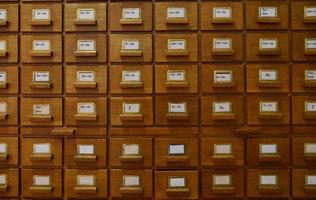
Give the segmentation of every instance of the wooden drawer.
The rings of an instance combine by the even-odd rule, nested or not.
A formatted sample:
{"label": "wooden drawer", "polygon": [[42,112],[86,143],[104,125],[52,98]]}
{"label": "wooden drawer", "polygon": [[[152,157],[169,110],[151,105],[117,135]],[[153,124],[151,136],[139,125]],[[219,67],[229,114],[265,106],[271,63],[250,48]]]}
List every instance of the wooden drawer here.
{"label": "wooden drawer", "polygon": [[107,176],[107,170],[103,169],[97,170],[90,170],[66,169],[65,174],[65,184],[64,191],[66,196],[70,198],[106,198],[108,192],[107,187],[107,181],[108,183]]}
{"label": "wooden drawer", "polygon": [[111,187],[111,196],[115,198],[131,198],[129,199],[138,198],[152,198],[153,194],[153,176],[152,178],[153,173],[152,170],[128,170],[114,169],[112,170],[111,171],[111,177],[110,181]]}
{"label": "wooden drawer", "polygon": [[153,66],[151,65],[142,65],[136,64],[138,65],[112,65],[110,68],[110,86],[111,94],[148,94],[152,93],[153,88]]}
{"label": "wooden drawer", "polygon": [[239,30],[243,29],[243,13],[239,11],[243,11],[243,6],[242,2],[203,2],[200,5],[201,30]]}
{"label": "wooden drawer", "polygon": [[203,125],[226,124],[243,124],[244,122],[243,105],[243,96],[223,95],[219,96],[205,96],[201,97],[201,121]]}
{"label": "wooden drawer", "polygon": [[60,98],[21,98],[21,100],[20,104],[22,109],[20,110],[21,124],[24,126],[62,126],[62,99]]}
{"label": "wooden drawer", "polygon": [[91,94],[89,93],[98,94],[103,94],[107,93],[107,67],[102,65],[93,65],[89,64],[89,66],[85,66],[69,65],[64,68],[64,76],[65,80],[64,84],[65,92],[71,94]]}
{"label": "wooden drawer", "polygon": [[[19,145],[18,138],[10,137],[6,137],[4,138],[0,138],[0,164],[1,166],[10,165],[18,165],[19,161],[19,151],[18,153]],[[1,192],[0,195],[1,197]]]}
{"label": "wooden drawer", "polygon": [[155,141],[155,163],[156,167],[178,168],[189,167],[193,167],[198,165],[198,142],[197,138],[157,138]]}
{"label": "wooden drawer", "polygon": [[18,4],[4,4],[0,5],[0,14],[1,18],[0,23],[0,30],[1,32],[18,31],[18,25],[19,17],[18,13],[19,7],[18,9]]}
{"label": "wooden drawer", "polygon": [[17,125],[18,123],[18,98],[16,97],[0,97],[0,125]]}
{"label": "wooden drawer", "polygon": [[65,164],[69,167],[106,167],[106,154],[107,156],[106,150],[107,148],[105,139],[66,139],[64,146],[65,151],[64,156],[65,154]]}
{"label": "wooden drawer", "polygon": [[156,89],[155,89],[157,93],[197,93],[198,89],[198,67],[195,65],[156,65],[155,72],[155,85]]}
{"label": "wooden drawer", "polygon": [[224,62],[233,61],[242,61],[243,57],[243,34],[238,32],[234,33],[226,33],[222,32],[220,33],[203,33],[201,36],[201,49],[202,61],[205,62],[216,61],[221,62],[226,61]]}
{"label": "wooden drawer", "polygon": [[107,46],[107,36],[103,34],[88,34],[84,35],[66,35],[64,38],[64,43],[65,47],[64,52],[65,60],[67,63],[82,62],[86,63],[88,62],[92,62],[97,63],[106,62],[107,58],[107,52],[105,46]]}
{"label": "wooden drawer", "polygon": [[268,32],[270,33],[247,33],[246,38],[247,57],[247,61],[287,61],[289,57],[288,34],[286,33],[272,33]]}
{"label": "wooden drawer", "polygon": [[62,170],[60,169],[22,169],[21,175],[22,196],[24,197],[28,197],[33,198],[31,197],[40,198],[55,198],[62,197]]}
{"label": "wooden drawer", "polygon": [[57,3],[51,4],[44,4],[38,3],[40,4],[22,4],[21,7],[21,20],[21,30],[24,32],[61,32],[62,30],[62,4]]}
{"label": "wooden drawer", "polygon": [[1,182],[4,182],[3,186],[2,184],[1,187],[0,196],[3,197],[9,197],[7,198],[14,197],[18,197],[19,195],[19,170],[17,169],[0,169],[0,176]]}
{"label": "wooden drawer", "polygon": [[65,100],[65,112],[64,110],[65,121],[66,125],[72,126],[87,125],[98,125],[103,126],[107,124],[107,101],[106,97],[100,97],[96,98],[90,97],[67,97]]}
{"label": "wooden drawer", "polygon": [[111,124],[114,125],[152,125],[153,123],[153,102],[152,97],[112,97],[111,100]]}
{"label": "wooden drawer", "polygon": [[296,137],[292,139],[292,164],[295,166],[315,166],[316,154],[316,138],[308,137]]}
{"label": "wooden drawer", "polygon": [[293,169],[292,172],[292,184],[293,182],[292,189],[292,193],[293,197],[300,198],[316,197],[315,187],[316,181],[315,183],[316,175],[316,170],[314,169]]}
{"label": "wooden drawer", "polygon": [[247,16],[247,29],[265,30],[286,29],[288,28],[288,5],[286,1],[250,1],[248,2],[247,3],[247,8],[246,12]]}
{"label": "wooden drawer", "polygon": [[293,96],[292,99],[292,120],[293,124],[306,124],[315,125],[316,121],[316,96]]}
{"label": "wooden drawer", "polygon": [[185,171],[156,171],[155,174],[155,198],[158,199],[198,199],[198,172],[193,170],[189,170]]}
{"label": "wooden drawer", "polygon": [[86,3],[81,3],[65,4],[65,10],[64,15],[65,19],[64,23],[64,27],[67,32],[74,31],[78,32],[85,31],[106,31],[106,24],[107,26],[106,15],[107,10],[106,7],[106,3],[103,3],[99,2],[98,4]]}
{"label": "wooden drawer", "polygon": [[246,70],[247,68],[247,92],[252,93],[287,93],[289,90],[289,67],[286,65],[272,65],[252,64],[248,64]]}
{"label": "wooden drawer", "polygon": [[292,7],[292,29],[295,30],[315,30],[316,28],[315,26],[316,22],[316,4],[313,2],[293,2],[291,3]]}
{"label": "wooden drawer", "polygon": [[244,177],[242,168],[237,168],[239,169],[217,169],[203,170],[202,173],[202,196],[205,198],[214,198],[223,197],[228,198],[243,197],[243,192],[244,190],[243,185]]}
{"label": "wooden drawer", "polygon": [[198,44],[197,35],[195,34],[157,34],[155,37],[155,49],[156,49],[155,53],[156,61],[159,62],[196,62],[197,60],[198,48]]}
{"label": "wooden drawer", "polygon": [[231,167],[232,166],[243,166],[244,164],[244,143],[242,139],[236,138],[203,138],[201,141],[201,157],[202,159],[201,164],[208,167],[212,166],[219,166],[223,167],[227,166]]}
{"label": "wooden drawer", "polygon": [[110,61],[113,62],[151,62],[152,60],[152,35],[150,34],[112,34],[110,37],[111,42],[110,45]]}
{"label": "wooden drawer", "polygon": [[289,117],[289,100],[287,96],[248,96],[247,99],[248,120],[248,124],[254,125],[265,124],[288,124],[290,120]]}
{"label": "wooden drawer", "polygon": [[201,70],[200,77],[201,75],[201,82],[200,87],[203,93],[240,93],[244,92],[244,70],[242,65],[230,64],[217,64],[215,65],[202,65]]}
{"label": "wooden drawer", "polygon": [[46,166],[44,167],[49,167],[62,166],[62,143],[61,139],[45,138],[23,138],[21,146],[21,156],[22,160],[21,161],[23,166],[41,167]]}
{"label": "wooden drawer", "polygon": [[290,174],[288,169],[249,169],[247,174],[248,178],[247,185],[247,196],[250,197],[262,197],[266,198],[283,197],[289,197],[290,193],[290,177],[289,179]]}
{"label": "wooden drawer", "polygon": [[37,63],[58,62],[62,62],[62,39],[61,35],[49,35],[45,34],[47,35],[22,35],[21,38],[21,49],[20,47],[21,61],[24,63]]}
{"label": "wooden drawer", "polygon": [[18,66],[1,66],[0,73],[0,94],[14,94],[18,93],[19,81],[19,73]]}
{"label": "wooden drawer", "polygon": [[138,168],[139,167],[144,166],[148,167],[152,166],[152,139],[148,138],[111,138],[110,141],[110,152],[109,156],[110,164],[113,167],[130,167],[134,166]]}
{"label": "wooden drawer", "polygon": [[110,14],[109,19],[111,20],[110,25],[111,32],[112,31],[151,31],[152,29],[152,3],[150,2],[127,2],[129,1],[125,2],[110,3],[110,8],[109,10]]}
{"label": "wooden drawer", "polygon": [[191,125],[197,125],[198,123],[199,108],[198,103],[198,97],[182,96],[158,96],[160,97],[156,97],[156,110],[160,112],[156,112],[156,121],[157,125],[180,125],[184,126]]}
{"label": "wooden drawer", "polygon": [[0,53],[0,62],[3,63],[17,63],[18,61],[18,36],[16,35],[6,34],[4,35],[0,35],[0,42],[1,46]]}
{"label": "wooden drawer", "polygon": [[296,64],[292,64],[292,91],[295,92],[314,93],[316,92],[315,87],[316,89],[316,65],[310,64],[302,64],[294,63]]}
{"label": "wooden drawer", "polygon": [[258,139],[256,138],[254,139],[248,139],[247,146],[247,156],[248,166],[253,167],[267,167],[284,166],[289,165],[290,153],[290,148],[289,139],[285,138],[262,138]]}
{"label": "wooden drawer", "polygon": [[155,14],[156,12],[155,20],[155,24],[156,30],[196,30],[197,28],[197,3],[193,2],[160,2],[155,4]]}
{"label": "wooden drawer", "polygon": [[51,67],[43,66],[24,66],[22,67],[21,68],[21,74],[23,74],[23,76],[21,76],[21,92],[24,94],[60,94],[62,91],[62,67],[60,66],[49,66]]}
{"label": "wooden drawer", "polygon": [[316,61],[316,40],[315,38],[316,32],[293,32],[292,35],[293,47],[292,51],[293,55],[293,60],[296,61]]}

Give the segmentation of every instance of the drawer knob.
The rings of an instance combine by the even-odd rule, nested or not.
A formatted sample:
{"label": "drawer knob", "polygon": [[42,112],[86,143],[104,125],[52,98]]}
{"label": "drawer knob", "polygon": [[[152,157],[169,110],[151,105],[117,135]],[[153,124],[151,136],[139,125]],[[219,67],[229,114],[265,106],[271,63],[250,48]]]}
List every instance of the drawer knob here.
{"label": "drawer knob", "polygon": [[316,186],[305,185],[304,188],[305,192],[309,194],[316,194]]}
{"label": "drawer knob", "polygon": [[269,155],[265,154],[259,154],[259,158],[258,158],[260,162],[278,162],[282,159],[281,158],[280,154],[273,154]]}
{"label": "drawer knob", "polygon": [[141,19],[120,19],[120,24],[123,25],[139,25],[143,24],[143,20]]}
{"label": "drawer knob", "polygon": [[308,24],[312,24],[316,23],[316,19],[314,18],[304,18],[303,23]]}
{"label": "drawer knob", "polygon": [[8,154],[6,153],[0,153],[0,161],[6,161],[8,157]]}
{"label": "drawer knob", "polygon": [[222,83],[218,82],[213,82],[212,86],[215,88],[231,88],[236,87],[236,82],[232,81],[232,82],[223,83],[225,82]]}
{"label": "drawer knob", "polygon": [[0,20],[0,26],[7,26],[9,23],[7,20]]}
{"label": "drawer knob", "polygon": [[309,87],[313,88],[316,87],[316,81],[305,80],[304,85],[304,87]]}
{"label": "drawer knob", "polygon": [[38,115],[33,115],[29,117],[30,121],[35,122],[48,122],[52,121],[53,117],[54,116],[49,115],[45,116],[47,115],[44,116]]}
{"label": "drawer knob", "polygon": [[120,51],[120,56],[123,57],[139,57],[143,56],[143,51]]}
{"label": "drawer knob", "polygon": [[165,156],[165,157],[168,163],[180,163],[187,162],[189,161],[189,157],[186,155],[169,155]]}
{"label": "drawer knob", "polygon": [[258,87],[269,88],[276,88],[281,86],[280,82],[278,81],[258,81],[257,84]]}
{"label": "drawer knob", "polygon": [[96,114],[85,114],[87,115],[81,114],[76,114],[74,115],[75,119],[75,120],[80,121],[97,121],[98,117]]}
{"label": "drawer knob", "polygon": [[97,192],[97,187],[95,186],[76,186],[75,188],[74,186],[74,190],[76,193],[83,194],[96,194]]}
{"label": "drawer knob", "polygon": [[8,56],[8,52],[6,51],[0,51],[0,57],[7,57]]}
{"label": "drawer knob", "polygon": [[3,83],[0,83],[0,89],[3,89],[8,88],[9,84],[10,83],[5,82],[1,82]]}
{"label": "drawer knob", "polygon": [[139,162],[143,162],[143,156],[139,155],[132,155],[128,156],[126,155],[122,155],[124,156],[120,156],[120,161],[123,162],[137,162],[135,163]]}
{"label": "drawer knob", "polygon": [[316,118],[316,113],[314,112],[310,112],[306,111],[308,112],[304,112],[304,119],[309,120],[315,120]]}
{"label": "drawer knob", "polygon": [[74,55],[77,57],[96,57],[97,56],[97,52],[95,51],[74,51]]}
{"label": "drawer knob", "polygon": [[41,83],[37,82],[39,83],[35,82],[31,82],[33,83],[29,83],[30,88],[35,89],[47,89],[51,88],[52,84],[53,83]]}
{"label": "drawer knob", "polygon": [[212,24],[234,24],[235,22],[236,21],[232,18],[222,18],[224,19],[217,18],[213,18],[212,20]]}
{"label": "drawer knob", "polygon": [[52,21],[50,20],[32,20],[31,23],[32,26],[47,26],[52,25]]}
{"label": "drawer knob", "polygon": [[120,114],[120,119],[123,121],[143,121],[144,117],[143,114],[137,113],[133,114]]}
{"label": "drawer knob", "polygon": [[168,56],[175,56],[179,57],[177,56],[181,57],[183,56],[187,56],[189,55],[189,51],[187,50],[167,50],[166,52],[165,50],[165,55]]}
{"label": "drawer knob", "polygon": [[309,56],[315,56],[316,54],[316,50],[305,50],[304,53],[304,55]]}
{"label": "drawer knob", "polygon": [[307,161],[316,161],[316,154],[314,153],[304,153],[304,160]]}
{"label": "drawer knob", "polygon": [[8,114],[6,113],[0,113],[0,120],[6,120],[8,116]]}
{"label": "drawer knob", "polygon": [[74,129],[54,129],[50,131],[52,132],[51,133],[55,135],[74,135],[75,131]]}
{"label": "drawer knob", "polygon": [[167,188],[166,191],[167,195],[170,196],[189,196],[190,192],[189,188]]}
{"label": "drawer knob", "polygon": [[124,88],[122,89],[129,88],[142,88],[143,86],[143,82],[139,81],[121,81],[120,84],[120,88]]}
{"label": "drawer knob", "polygon": [[97,82],[93,81],[91,82],[87,82],[78,81],[74,82],[74,87],[78,89],[92,89],[97,88]]}
{"label": "drawer knob", "polygon": [[186,113],[168,113],[166,116],[168,120],[188,120],[190,119],[190,115]]}
{"label": "drawer knob", "polygon": [[79,20],[77,19],[73,21],[73,24],[79,26],[87,26],[96,25],[97,23],[97,21],[95,20]]}
{"label": "drawer knob", "polygon": [[274,50],[270,49],[272,50],[259,50],[257,54],[257,55],[262,56],[274,56],[279,55],[281,54],[279,49],[272,49]]}
{"label": "drawer knob", "polygon": [[213,49],[211,53],[212,55],[217,56],[233,56],[235,54],[235,50],[234,49],[220,50]]}
{"label": "drawer knob", "polygon": [[273,112],[269,113],[259,113],[259,114],[258,118],[262,120],[267,120],[280,119],[282,116],[282,114],[278,112]]}
{"label": "drawer knob", "polygon": [[272,185],[274,186],[260,185],[259,188],[259,192],[265,194],[274,194],[279,193],[281,192],[281,188],[280,187],[276,185],[277,186]]}
{"label": "drawer knob", "polygon": [[6,192],[8,189],[8,185],[6,184],[2,185],[0,185],[0,192]]}
{"label": "drawer knob", "polygon": [[52,51],[31,51],[30,54],[32,57],[51,57],[53,55]]}
{"label": "drawer knob", "polygon": [[32,186],[29,188],[32,193],[43,194],[47,194],[52,192],[53,191],[53,187],[49,186]]}
{"label": "drawer knob", "polygon": [[169,19],[167,18],[165,22],[167,23],[165,24],[174,25],[182,25],[189,24],[189,19],[187,18],[175,19],[169,18]]}
{"label": "drawer knob", "polygon": [[33,161],[51,161],[53,159],[53,155],[51,154],[31,154],[30,156],[30,160]]}
{"label": "drawer knob", "polygon": [[139,195],[143,194],[143,188],[141,187],[121,187],[120,189],[120,193],[124,195]]}
{"label": "drawer knob", "polygon": [[267,17],[261,18],[259,17],[257,21],[257,23],[262,24],[273,24],[280,23],[280,18],[276,17],[269,17],[271,18]]}
{"label": "drawer knob", "polygon": [[95,162],[97,160],[97,156],[95,155],[75,155],[74,157],[75,161],[80,162]]}
{"label": "drawer knob", "polygon": [[226,120],[224,121],[229,120],[234,120],[236,119],[236,115],[233,113],[213,113],[212,115],[212,119],[215,120],[220,120],[218,121]]}
{"label": "drawer knob", "polygon": [[185,88],[189,87],[189,82],[187,81],[169,81],[165,82],[165,87],[168,88]]}
{"label": "drawer knob", "polygon": [[211,156],[214,162],[234,162],[235,160],[235,156],[231,154],[226,154],[228,155],[213,155]]}
{"label": "drawer knob", "polygon": [[215,194],[231,194],[235,193],[235,187],[229,186],[213,186],[212,188],[212,192]]}

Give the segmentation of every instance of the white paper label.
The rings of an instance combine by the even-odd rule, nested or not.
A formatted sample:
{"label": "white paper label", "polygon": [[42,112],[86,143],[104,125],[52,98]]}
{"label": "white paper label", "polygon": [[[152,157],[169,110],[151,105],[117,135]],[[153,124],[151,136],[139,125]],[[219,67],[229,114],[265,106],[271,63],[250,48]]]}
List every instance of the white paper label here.
{"label": "white paper label", "polygon": [[34,82],[48,82],[50,79],[50,73],[48,72],[34,72],[34,76],[33,79],[34,77]]}
{"label": "white paper label", "polygon": [[124,145],[123,148],[123,155],[138,155],[139,153],[139,146],[136,144],[127,144],[129,145]]}
{"label": "white paper label", "polygon": [[182,113],[186,112],[186,107],[185,103],[169,103],[169,112],[174,113]]}
{"label": "white paper label", "polygon": [[38,186],[50,186],[50,176],[43,176],[35,175],[37,176],[33,176],[33,185]]}
{"label": "white paper label", "polygon": [[50,146],[50,144],[48,143],[46,144],[33,144],[33,153],[38,154],[47,154],[51,153]]}
{"label": "white paper label", "polygon": [[0,40],[0,51],[6,51],[7,49],[6,45],[6,41],[4,40]]}
{"label": "white paper label", "polygon": [[124,8],[122,11],[122,18],[125,19],[137,19],[141,18],[140,15],[141,9],[139,8]]}
{"label": "white paper label", "polygon": [[308,80],[316,80],[316,70],[306,70],[305,73],[305,79]]}
{"label": "white paper label", "polygon": [[231,112],[231,103],[229,102],[214,102],[214,106],[213,110],[214,108],[213,112],[216,113]]}
{"label": "white paper label", "polygon": [[307,102],[306,105],[306,111],[311,112],[316,112],[316,102]]}
{"label": "white paper label", "polygon": [[277,104],[279,103],[275,102],[261,102],[261,112],[277,112]]}
{"label": "white paper label", "polygon": [[277,40],[273,39],[261,39],[260,41],[260,45],[261,49],[276,49],[277,47]]}
{"label": "white paper label", "polygon": [[7,80],[7,73],[3,71],[0,71],[0,82],[6,82]]}
{"label": "white paper label", "polygon": [[277,145],[275,144],[261,144],[260,147],[260,152],[264,154],[273,154],[277,153],[278,149],[277,151]]}
{"label": "white paper label", "polygon": [[83,145],[79,144],[78,147],[78,153],[80,154],[89,155],[94,154],[94,145]]}
{"label": "white paper label", "polygon": [[259,73],[260,80],[269,81],[276,81],[277,79],[277,71],[271,70],[260,70]]}
{"label": "white paper label", "polygon": [[171,50],[184,50],[186,49],[185,45],[186,41],[184,40],[169,40],[168,43],[168,49]]}
{"label": "white paper label", "polygon": [[312,185],[315,186],[316,184],[316,175],[308,175],[306,178],[306,183],[304,184],[308,185]]}
{"label": "white paper label", "polygon": [[50,113],[50,105],[48,104],[34,104],[33,107],[33,115],[49,115]]}
{"label": "white paper label", "polygon": [[0,102],[0,113],[6,113],[7,111],[7,103],[5,102]]}
{"label": "white paper label", "polygon": [[316,144],[306,144],[305,147],[305,153],[310,153],[315,154],[316,152]]}
{"label": "white paper label", "polygon": [[316,49],[316,39],[307,39],[306,46],[307,49]]}
{"label": "white paper label", "polygon": [[259,15],[261,18],[270,17],[277,17],[277,8],[275,7],[260,7],[259,10]]}
{"label": "white paper label", "polygon": [[49,51],[50,49],[50,41],[48,40],[34,40],[33,43],[33,50],[36,51]]}
{"label": "white paper label", "polygon": [[8,177],[4,174],[0,174],[0,185],[3,185],[7,184],[7,178],[5,177]]}
{"label": "white paper label", "polygon": [[168,80],[171,81],[184,81],[185,79],[185,72],[183,71],[169,71],[167,75],[168,76]]}
{"label": "white paper label", "polygon": [[123,71],[123,81],[140,81],[140,76],[141,72],[139,71]]}
{"label": "white paper label", "polygon": [[93,72],[79,72],[77,75],[77,79],[78,81],[87,82],[91,82],[95,81],[95,77]]}
{"label": "white paper label", "polygon": [[78,50],[81,51],[94,51],[95,49],[95,41],[93,40],[82,40],[78,42]]}
{"label": "white paper label", "polygon": [[214,185],[230,185],[231,183],[231,179],[229,175],[214,175],[213,178],[214,180],[213,181]]}
{"label": "white paper label", "polygon": [[214,78],[215,82],[231,82],[232,80],[232,76],[231,72],[226,72],[222,71],[224,72],[218,71],[214,71]]}
{"label": "white paper label", "polygon": [[216,8],[213,8],[213,18],[230,18],[232,17],[231,8],[217,7],[219,8],[214,7]]}
{"label": "white paper label", "polygon": [[140,111],[140,104],[136,103],[125,103],[124,106],[124,113],[139,113]]}
{"label": "white paper label", "polygon": [[7,18],[7,10],[5,9],[0,9],[0,20],[6,20]]}
{"label": "white paper label", "polygon": [[95,176],[93,175],[78,175],[77,178],[77,185],[82,186],[94,186],[95,184]]}
{"label": "white paper label", "polygon": [[139,40],[123,40],[122,49],[127,50],[139,50],[140,46],[139,48]]}
{"label": "white paper label", "polygon": [[306,7],[305,11],[306,15],[306,17],[316,17],[316,7]]}
{"label": "white paper label", "polygon": [[124,186],[132,187],[136,187],[140,185],[140,180],[139,176],[133,176],[127,175],[129,176],[123,176],[123,180]]}
{"label": "white paper label", "polygon": [[49,20],[50,18],[50,10],[48,9],[33,9],[33,19],[36,20]]}
{"label": "white paper label", "polygon": [[95,108],[95,104],[93,103],[79,103],[78,106],[78,113],[83,114],[92,114],[90,113],[94,114],[96,112]]}
{"label": "white paper label", "polygon": [[277,177],[274,175],[261,175],[260,178],[260,184],[263,185],[276,185],[277,183]]}
{"label": "white paper label", "polygon": [[185,145],[183,144],[170,144],[169,146],[168,153],[171,154],[181,154],[179,155],[185,154]]}
{"label": "white paper label", "polygon": [[0,143],[0,153],[5,154],[3,153],[7,153],[7,144],[5,143]]}
{"label": "white paper label", "polygon": [[167,18],[185,18],[186,13],[186,9],[184,8],[168,8],[167,11]]}
{"label": "white paper label", "polygon": [[185,187],[185,178],[183,177],[171,177],[169,180],[169,186],[172,187]]}
{"label": "white paper label", "polygon": [[79,9],[77,13],[77,19],[80,20],[94,20],[95,18],[95,10],[93,9]]}
{"label": "white paper label", "polygon": [[214,39],[214,47],[212,48],[217,49],[230,49],[231,47],[231,40],[227,39],[220,39],[216,38],[218,39]]}
{"label": "white paper label", "polygon": [[230,144],[214,144],[214,154],[231,154],[232,152],[231,148],[232,148]]}

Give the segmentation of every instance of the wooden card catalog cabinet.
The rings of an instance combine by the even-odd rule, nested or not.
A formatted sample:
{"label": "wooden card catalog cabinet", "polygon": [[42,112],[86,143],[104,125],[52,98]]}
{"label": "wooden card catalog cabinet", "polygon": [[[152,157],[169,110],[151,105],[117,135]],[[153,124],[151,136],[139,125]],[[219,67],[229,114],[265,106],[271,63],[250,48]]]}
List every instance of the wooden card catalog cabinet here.
{"label": "wooden card catalog cabinet", "polygon": [[7,40],[0,40],[0,57],[6,57],[8,53],[7,44]]}
{"label": "wooden card catalog cabinet", "polygon": [[120,56],[124,56],[122,57],[129,56],[138,57],[143,55],[143,53],[140,40],[136,39],[123,39],[122,41],[122,45],[120,53]]}
{"label": "wooden card catalog cabinet", "polygon": [[165,87],[168,88],[179,88],[188,87],[189,85],[189,81],[188,83],[187,78],[186,71],[184,70],[167,70],[167,76],[166,74],[167,79],[165,83]]}
{"label": "wooden card catalog cabinet", "polygon": [[212,18],[212,23],[215,24],[231,24],[235,22],[235,21],[232,16],[233,16],[232,12],[232,8],[230,7],[213,7]]}
{"label": "wooden card catalog cabinet", "polygon": [[310,55],[315,56],[316,54],[316,38],[305,38],[305,49],[304,54],[306,55]]}
{"label": "wooden card catalog cabinet", "polygon": [[[122,178],[122,187],[120,187],[120,192],[124,195],[133,195],[137,194],[139,195],[143,193],[143,187],[141,187],[140,180],[140,176],[136,175],[123,175]],[[150,184],[149,182],[148,184]]]}
{"label": "wooden card catalog cabinet", "polygon": [[187,48],[187,43],[186,39],[168,39],[168,43],[166,53],[165,51],[166,56],[188,56],[189,52]]}
{"label": "wooden card catalog cabinet", "polygon": [[95,145],[93,144],[77,144],[77,153],[74,157],[75,161],[80,162],[94,162],[98,159],[97,158],[95,150]]}
{"label": "wooden card catalog cabinet", "polygon": [[81,102],[77,103],[77,112],[74,117],[78,121],[96,121],[98,117],[96,112],[97,108],[96,107],[96,103],[92,102]]}
{"label": "wooden card catalog cabinet", "polygon": [[0,161],[6,161],[8,157],[8,144],[6,143],[0,143]]}
{"label": "wooden card catalog cabinet", "polygon": [[51,25],[52,21],[51,20],[51,10],[49,9],[33,9],[32,12],[32,18],[31,25]]}
{"label": "wooden card catalog cabinet", "polygon": [[0,192],[6,192],[8,189],[8,179],[7,174],[0,174]]}
{"label": "wooden card catalog cabinet", "polygon": [[52,120],[51,105],[49,104],[33,104],[32,109],[32,115],[30,117],[30,121],[35,122],[47,122]]}
{"label": "wooden card catalog cabinet", "polygon": [[277,119],[281,118],[282,115],[280,111],[279,110],[279,103],[276,101],[260,101],[259,104],[259,119]]}
{"label": "wooden card catalog cabinet", "polygon": [[232,150],[233,148],[232,144],[227,143],[229,144],[220,143],[216,144],[216,142],[213,146],[213,154],[211,156],[214,161],[215,162],[219,162],[234,161],[235,159],[235,157]]}
{"label": "wooden card catalog cabinet", "polygon": [[7,26],[8,24],[8,13],[7,9],[0,9],[0,26]]}
{"label": "wooden card catalog cabinet", "polygon": [[314,119],[315,121],[316,117],[316,101],[305,101],[304,117],[304,118],[308,120],[309,119]]}
{"label": "wooden card catalog cabinet", "polygon": [[168,113],[166,115],[167,119],[172,120],[186,120],[190,118],[190,116],[187,110],[187,103],[185,102],[169,102],[168,105]]}
{"label": "wooden card catalog cabinet", "polygon": [[122,15],[120,20],[120,24],[125,25],[135,25],[142,24],[143,22],[141,12],[141,8],[123,8],[122,11]]}
{"label": "wooden card catalog cabinet", "polygon": [[7,102],[0,102],[0,120],[6,120],[8,116],[8,107]]}
{"label": "wooden card catalog cabinet", "polygon": [[258,79],[257,86],[262,87],[279,87],[280,85],[279,79],[278,70],[263,69],[259,69]]}
{"label": "wooden card catalog cabinet", "polygon": [[232,46],[232,39],[228,38],[213,38],[212,51],[212,55],[219,56],[234,55],[235,51]]}
{"label": "wooden card catalog cabinet", "polygon": [[93,57],[97,56],[96,45],[96,41],[94,40],[77,40],[77,48],[74,52],[74,55],[77,57]]}
{"label": "wooden card catalog cabinet", "polygon": [[80,194],[96,194],[98,188],[96,184],[96,179],[95,175],[77,175],[76,184],[76,186],[74,188],[75,193]]}
{"label": "wooden card catalog cabinet", "polygon": [[51,45],[51,41],[49,40],[33,40],[32,43],[32,47],[31,56],[34,57],[51,57],[52,55]]}
{"label": "wooden card catalog cabinet", "polygon": [[76,76],[76,81],[74,83],[74,87],[80,89],[84,89],[95,88],[97,87],[96,76],[94,71],[77,71]]}
{"label": "wooden card catalog cabinet", "polygon": [[278,144],[270,144],[262,143],[260,144],[259,145],[259,161],[264,162],[271,162],[280,161],[281,157],[281,156],[278,149]]}
{"label": "wooden card catalog cabinet", "polygon": [[235,193],[235,188],[232,183],[232,177],[231,175],[219,174],[214,174],[212,178],[213,178],[212,190],[214,194],[230,194]]}
{"label": "wooden card catalog cabinet", "polygon": [[167,154],[165,158],[168,163],[175,163],[188,162],[189,160],[189,156],[187,154],[187,149],[186,144],[169,144],[167,148],[168,148]]}
{"label": "wooden card catalog cabinet", "polygon": [[52,85],[50,76],[50,72],[48,71],[34,71],[33,74],[32,78],[32,82],[30,83],[29,84],[30,87],[36,89],[42,89],[51,88]]}
{"label": "wooden card catalog cabinet", "polygon": [[308,23],[306,24],[312,23],[316,23],[316,6],[304,6],[304,23]]}
{"label": "wooden card catalog cabinet", "polygon": [[166,192],[168,196],[171,195],[171,196],[175,195],[188,196],[190,192],[189,188],[187,186],[187,180],[186,176],[169,176],[168,179],[168,189],[167,187]]}
{"label": "wooden card catalog cabinet", "polygon": [[49,194],[51,193],[53,189],[51,181],[51,176],[49,175],[33,175],[32,180],[32,185],[29,189],[32,193],[39,194]]}
{"label": "wooden card catalog cabinet", "polygon": [[259,48],[258,55],[276,55],[280,54],[279,46],[278,42],[278,38],[260,38],[259,41]]}
{"label": "wooden card catalog cabinet", "polygon": [[260,6],[258,9],[258,23],[278,23],[280,22],[280,18],[278,16],[278,7],[272,7]]}
{"label": "wooden card catalog cabinet", "polygon": [[120,160],[123,162],[142,162],[143,160],[143,158],[139,144],[122,144],[121,149],[121,153]]}
{"label": "wooden card catalog cabinet", "polygon": [[182,7],[170,7],[168,8],[167,9],[167,13],[166,24],[188,24],[189,22],[188,18],[187,17],[187,12],[186,8]]}
{"label": "wooden card catalog cabinet", "polygon": [[143,86],[142,76],[141,71],[137,70],[133,71],[129,70],[123,70],[122,73],[122,78],[120,83],[120,87],[123,88],[142,88]]}
{"label": "wooden card catalog cabinet", "polygon": [[310,194],[315,194],[316,192],[316,175],[314,174],[307,174],[306,176],[305,174],[304,188],[305,192],[306,192]]}
{"label": "wooden card catalog cabinet", "polygon": [[136,121],[142,121],[143,119],[143,115],[141,109],[141,104],[139,103],[123,103],[122,108],[122,114],[120,115],[120,119],[123,121],[129,120]]}
{"label": "wooden card catalog cabinet", "polygon": [[95,9],[91,8],[78,8],[76,12],[76,17],[73,23],[78,26],[95,25],[97,23],[96,18],[96,13]]}
{"label": "wooden card catalog cabinet", "polygon": [[316,143],[311,143],[308,142],[304,143],[304,159],[307,161],[315,161],[316,159]]}
{"label": "wooden card catalog cabinet", "polygon": [[272,174],[260,174],[259,177],[259,193],[269,193],[267,194],[274,193],[279,193],[281,189],[279,185],[278,175]]}
{"label": "wooden card catalog cabinet", "polygon": [[212,86],[216,88],[226,88],[235,87],[236,85],[235,81],[234,80],[233,71],[231,70],[214,70],[213,73],[213,82]]}
{"label": "wooden card catalog cabinet", "polygon": [[307,87],[316,87],[316,70],[305,70],[304,73],[304,86]]}
{"label": "wooden card catalog cabinet", "polygon": [[212,119],[215,120],[235,120],[236,118],[236,117],[232,110],[232,103],[228,101],[226,102],[213,102],[212,113]]}
{"label": "wooden card catalog cabinet", "polygon": [[53,157],[52,152],[52,148],[50,143],[33,143],[32,152],[32,154],[30,156],[30,160],[33,161],[48,161],[52,160]]}

